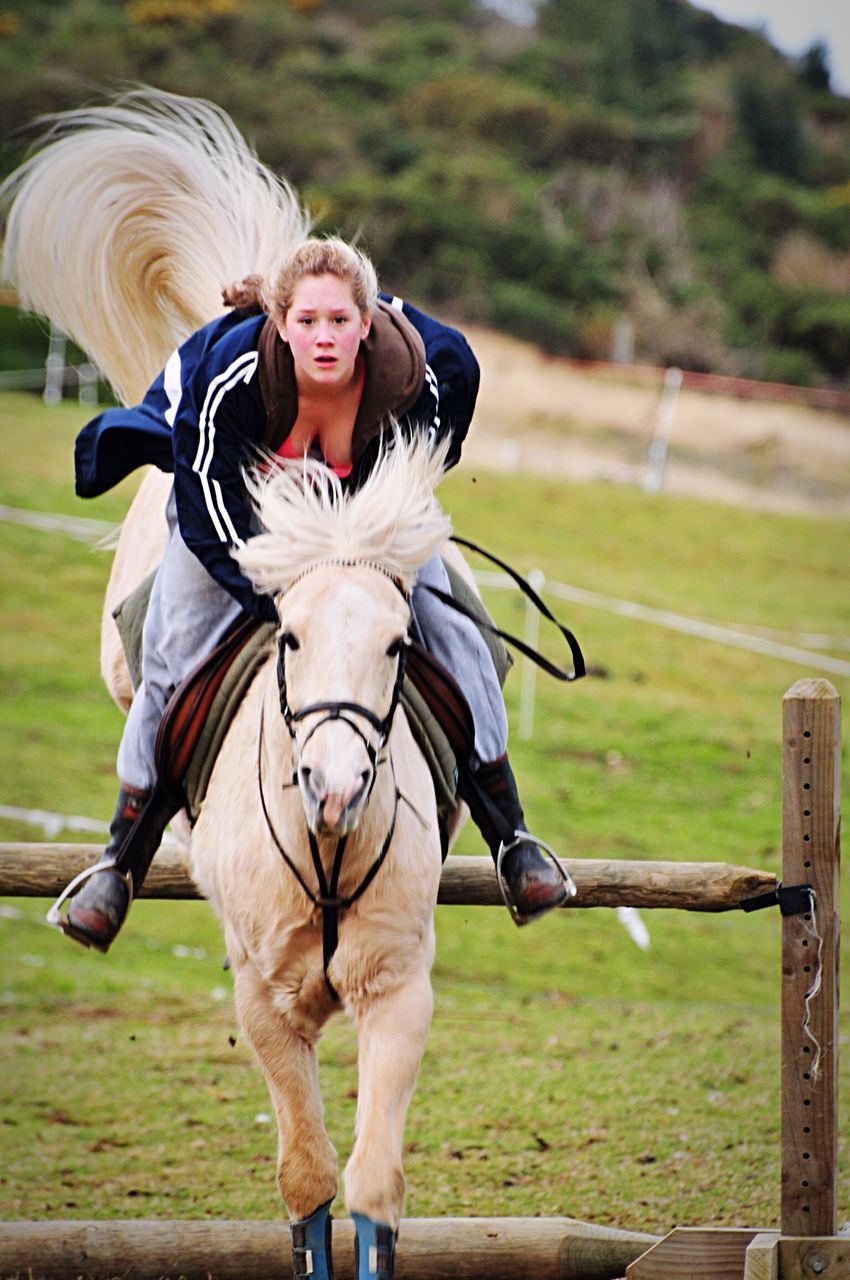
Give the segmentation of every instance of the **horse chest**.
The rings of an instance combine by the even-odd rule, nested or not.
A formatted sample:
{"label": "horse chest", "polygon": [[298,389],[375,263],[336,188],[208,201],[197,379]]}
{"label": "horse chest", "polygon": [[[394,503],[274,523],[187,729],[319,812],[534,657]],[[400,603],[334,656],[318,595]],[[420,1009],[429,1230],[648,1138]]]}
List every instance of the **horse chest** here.
{"label": "horse chest", "polygon": [[255,937],[243,940],[242,962],[252,968],[266,991],[275,1011],[283,1017],[298,1034],[309,1040],[314,1039],[329,1015],[340,1007],[332,999],[325,984],[320,931],[309,925],[288,925],[283,923],[265,937]]}

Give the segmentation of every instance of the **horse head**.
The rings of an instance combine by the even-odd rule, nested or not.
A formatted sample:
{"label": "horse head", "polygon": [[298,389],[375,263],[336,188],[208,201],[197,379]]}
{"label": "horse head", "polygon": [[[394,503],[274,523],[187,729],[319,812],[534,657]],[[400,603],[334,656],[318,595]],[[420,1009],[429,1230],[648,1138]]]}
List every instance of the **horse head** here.
{"label": "horse head", "polygon": [[253,496],[263,532],[236,553],[241,567],[258,589],[275,597],[280,622],[277,665],[281,712],[292,739],[297,779],[309,828],[317,835],[345,836],[356,828],[369,800],[388,739],[400,693],[410,621],[410,595],[417,572],[446,539],[450,526],[433,493],[444,467],[445,450],[434,451],[424,439],[406,442],[397,436],[361,489],[349,494],[330,470],[313,462],[274,466],[252,481]]}
{"label": "horse head", "polygon": [[400,690],[410,618],[408,597],[399,583],[390,580],[381,568],[355,561],[317,566],[323,570],[317,599],[317,583],[308,581],[310,573],[291,587],[281,599],[278,674],[282,713],[293,737],[297,777],[309,826],[317,834],[347,835],[357,824],[376,780],[378,764],[390,732]]}

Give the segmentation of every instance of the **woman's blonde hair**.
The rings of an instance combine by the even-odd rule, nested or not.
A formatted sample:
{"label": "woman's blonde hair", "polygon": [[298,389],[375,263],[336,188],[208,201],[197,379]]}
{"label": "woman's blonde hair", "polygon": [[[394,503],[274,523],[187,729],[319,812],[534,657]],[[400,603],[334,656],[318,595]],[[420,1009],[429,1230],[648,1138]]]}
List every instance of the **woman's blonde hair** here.
{"label": "woman's blonde hair", "polygon": [[364,253],[338,238],[308,238],[281,261],[263,282],[263,296],[266,307],[276,320],[283,321],[291,307],[294,291],[299,282],[306,277],[332,275],[348,283],[351,287],[355,304],[363,316],[371,312],[377,302],[378,284],[374,267]]}

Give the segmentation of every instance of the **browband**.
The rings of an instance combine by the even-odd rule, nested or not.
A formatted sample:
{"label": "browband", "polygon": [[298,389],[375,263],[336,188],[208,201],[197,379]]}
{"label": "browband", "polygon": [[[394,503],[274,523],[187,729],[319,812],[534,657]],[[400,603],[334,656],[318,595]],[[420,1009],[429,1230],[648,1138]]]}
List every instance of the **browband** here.
{"label": "browband", "polygon": [[411,597],[401,578],[379,562],[373,560],[361,558],[346,558],[341,557],[327,559],[315,562],[298,574],[278,596],[284,596],[289,590],[306,576],[315,570],[325,566],[352,567],[365,567],[381,573],[390,580],[408,604]]}

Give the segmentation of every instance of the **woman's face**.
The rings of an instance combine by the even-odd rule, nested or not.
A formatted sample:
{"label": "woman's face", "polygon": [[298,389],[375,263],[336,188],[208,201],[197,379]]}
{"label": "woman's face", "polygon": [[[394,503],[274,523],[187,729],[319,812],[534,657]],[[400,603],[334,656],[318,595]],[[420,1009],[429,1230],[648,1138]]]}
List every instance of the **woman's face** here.
{"label": "woman's face", "polygon": [[295,287],[290,308],[283,322],[278,324],[279,335],[290,347],[299,384],[334,389],[345,387],[354,377],[356,359],[361,341],[369,334],[371,315],[363,316],[355,303],[351,286],[348,282],[332,275],[305,276]]}

